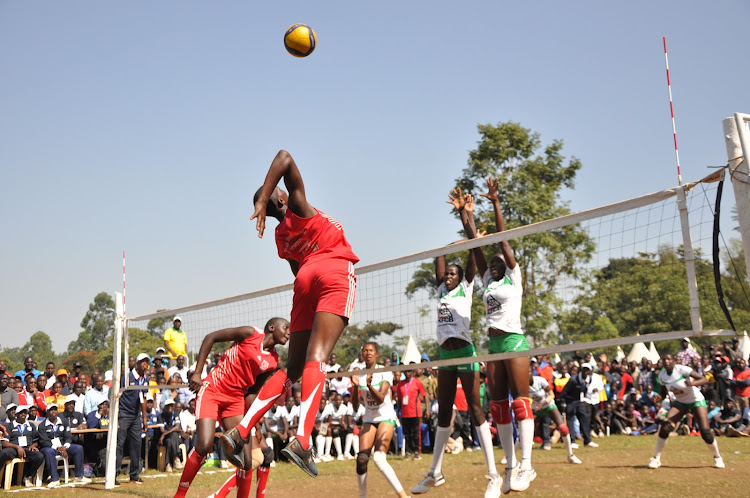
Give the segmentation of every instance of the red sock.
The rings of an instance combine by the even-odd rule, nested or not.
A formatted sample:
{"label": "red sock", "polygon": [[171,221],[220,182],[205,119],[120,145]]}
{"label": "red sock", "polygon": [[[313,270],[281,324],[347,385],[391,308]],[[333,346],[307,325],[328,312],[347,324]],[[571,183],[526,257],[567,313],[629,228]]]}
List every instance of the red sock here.
{"label": "red sock", "polygon": [[194,447],[188,455],[184,467],[179,483],[177,492],[174,494],[175,498],[179,498],[185,496],[193,480],[203,464],[205,457],[198,454]]}
{"label": "red sock", "polygon": [[268,479],[270,471],[270,467],[259,467],[256,472],[257,484],[256,494],[256,498],[264,498],[266,491],[266,486]]}
{"label": "red sock", "polygon": [[298,430],[296,436],[303,448],[309,449],[310,443],[310,437],[315,421],[315,415],[319,407],[325,383],[325,363],[316,361],[306,362],[303,372],[301,387],[301,401]]}
{"label": "red sock", "polygon": [[225,498],[229,493],[237,484],[237,470],[235,470],[229,478],[225,482],[218,491],[215,492],[213,496],[215,498]]}
{"label": "red sock", "polygon": [[288,379],[286,373],[282,370],[278,370],[275,374],[270,377],[262,387],[253,403],[241,422],[237,426],[241,436],[247,438],[252,428],[260,421],[263,416],[273,405],[276,400],[285,392]]}
{"label": "red sock", "polygon": [[252,471],[237,470],[237,482],[238,486],[237,495],[238,498],[248,498],[251,490],[252,478]]}

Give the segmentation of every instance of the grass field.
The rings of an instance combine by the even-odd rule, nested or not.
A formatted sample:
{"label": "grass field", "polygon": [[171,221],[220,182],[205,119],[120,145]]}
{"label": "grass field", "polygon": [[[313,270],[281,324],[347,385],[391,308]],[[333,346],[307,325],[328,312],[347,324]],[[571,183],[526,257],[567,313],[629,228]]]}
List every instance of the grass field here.
{"label": "grass field", "polygon": [[[750,440],[746,438],[719,438],[719,445],[727,468],[722,470],[712,468],[713,458],[700,437],[671,437],[662,457],[663,466],[657,470],[649,470],[646,466],[653,451],[655,436],[632,437],[615,436],[596,440],[601,448],[581,448],[575,452],[583,461],[583,465],[565,464],[565,454],[562,444],[554,445],[552,451],[534,451],[532,460],[538,476],[524,496],[609,496],[614,494],[628,496],[688,496],[737,497],[750,495]],[[281,463],[271,470],[267,492],[267,497],[345,498],[358,496],[354,461],[339,462],[319,464],[320,475],[314,480],[292,465]],[[160,497],[172,496],[178,484],[179,473],[167,475],[150,470],[144,477],[146,482],[142,485],[130,484],[124,476],[121,487],[105,492],[102,483],[48,490],[13,488],[24,496],[28,493],[46,497],[118,497],[127,496]],[[429,492],[432,497],[482,497],[486,483],[484,459],[480,451],[445,456],[443,470],[447,480],[446,484]],[[425,455],[421,461],[404,461],[397,457],[388,458],[408,493],[429,469],[432,455]],[[188,497],[205,497],[217,489],[229,475],[229,471],[216,470],[212,473],[203,472],[197,476],[189,492]],[[369,497],[396,496],[371,461],[368,482]],[[496,450],[497,461],[503,456]]]}

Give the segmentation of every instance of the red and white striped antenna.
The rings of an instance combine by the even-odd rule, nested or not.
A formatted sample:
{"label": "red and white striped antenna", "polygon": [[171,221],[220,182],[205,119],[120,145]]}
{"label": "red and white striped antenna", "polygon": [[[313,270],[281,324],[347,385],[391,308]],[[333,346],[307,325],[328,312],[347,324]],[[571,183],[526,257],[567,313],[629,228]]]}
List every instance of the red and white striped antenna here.
{"label": "red and white striped antenna", "polygon": [[663,41],[665,60],[667,79],[668,90],[673,132],[675,153],[677,168],[678,181],[680,185],[682,185],[682,181],[677,139],[673,104],[671,86],[671,81],[669,69],[666,37],[663,37]]}
{"label": "red and white striped antenna", "polygon": [[123,317],[127,316],[126,315],[126,262],[125,251],[124,249],[122,255],[123,261],[122,265],[123,273]]}

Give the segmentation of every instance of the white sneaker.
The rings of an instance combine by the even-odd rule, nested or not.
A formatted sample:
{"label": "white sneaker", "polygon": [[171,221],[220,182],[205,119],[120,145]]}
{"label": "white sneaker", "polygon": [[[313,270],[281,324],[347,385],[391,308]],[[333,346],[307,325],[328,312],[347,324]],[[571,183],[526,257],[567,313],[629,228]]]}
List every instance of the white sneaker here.
{"label": "white sneaker", "polygon": [[344,457],[347,460],[353,460],[357,457],[355,457],[350,454],[345,454]]}
{"label": "white sneaker", "polygon": [[56,481],[52,481],[46,486],[49,488],[55,488],[60,486],[60,481],[58,480],[54,480]]}
{"label": "white sneaker", "polygon": [[339,454],[336,458],[336,460],[343,461],[344,459],[344,458],[343,454]]}
{"label": "white sneaker", "polygon": [[507,458],[504,456],[503,456],[500,463],[503,465],[507,465]]}
{"label": "white sneaker", "polygon": [[79,484],[87,484],[92,482],[92,479],[88,478],[84,476],[85,477],[77,477],[74,479],[74,483]]}
{"label": "white sneaker", "polygon": [[422,481],[413,487],[412,492],[414,494],[422,494],[428,492],[431,488],[440,486],[445,484],[445,479],[443,475],[434,476],[429,473],[425,475]]}
{"label": "white sneaker", "polygon": [[314,457],[313,460],[315,463],[320,463],[322,462],[321,458],[317,457]]}
{"label": "white sneaker", "polygon": [[524,491],[528,488],[530,484],[536,477],[536,473],[533,468],[531,469],[520,469],[516,472],[516,476],[511,482],[511,490],[516,491]]}
{"label": "white sneaker", "polygon": [[169,473],[173,472],[173,470],[171,464],[167,464],[165,468],[165,472]]}
{"label": "white sneaker", "polygon": [[494,476],[485,476],[489,479],[487,486],[484,497],[487,498],[499,498],[501,494],[501,490],[503,482],[502,477],[498,475]]}
{"label": "white sneaker", "polygon": [[549,444],[542,444],[538,449],[547,451],[551,451],[551,445]]}
{"label": "white sneaker", "polygon": [[220,463],[220,468],[223,469],[228,469],[229,467],[229,466],[226,460],[221,460]]}
{"label": "white sneaker", "polygon": [[651,457],[650,461],[648,465],[648,468],[652,469],[656,469],[660,467],[661,463],[660,458],[656,457]]}
{"label": "white sneaker", "polygon": [[587,444],[585,444],[586,447],[597,448],[600,446],[596,443],[592,441],[591,441]]}
{"label": "white sneaker", "polygon": [[604,432],[600,430],[598,434],[599,437],[601,438],[605,437],[605,436]]}
{"label": "white sneaker", "polygon": [[181,470],[184,468],[184,464],[178,459],[176,459],[174,463],[173,468],[176,470]]}
{"label": "white sneaker", "polygon": [[24,487],[35,487],[33,483],[32,482],[31,477],[24,477],[23,479],[23,483]]}
{"label": "white sneaker", "polygon": [[579,447],[580,446],[576,443],[575,442],[571,443],[571,448],[574,449],[578,449]]}
{"label": "white sneaker", "polygon": [[331,456],[327,454],[325,454],[321,456],[321,460],[324,462],[330,462],[334,460],[335,459]]}
{"label": "white sneaker", "polygon": [[568,463],[575,464],[582,464],[582,462],[578,457],[574,455],[570,455],[567,459]]}
{"label": "white sneaker", "polygon": [[714,460],[714,467],[720,469],[724,469],[725,467],[722,457],[715,457]]}
{"label": "white sneaker", "polygon": [[277,467],[276,466],[276,461],[274,460],[272,460],[269,466],[271,468]]}

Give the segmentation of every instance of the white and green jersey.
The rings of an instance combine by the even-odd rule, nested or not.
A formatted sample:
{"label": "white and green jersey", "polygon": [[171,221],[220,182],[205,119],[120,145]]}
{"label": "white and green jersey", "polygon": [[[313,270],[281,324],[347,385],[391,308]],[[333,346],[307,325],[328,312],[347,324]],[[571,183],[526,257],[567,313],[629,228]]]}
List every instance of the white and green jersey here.
{"label": "white and green jersey", "polygon": [[658,375],[658,379],[661,385],[665,386],[669,391],[673,393],[677,402],[688,404],[704,400],[704,396],[697,387],[687,385],[687,379],[690,378],[693,369],[688,366],[675,364],[671,375],[667,373],[666,369],[662,369]]}
{"label": "white and green jersey", "polygon": [[437,337],[438,343],[441,344],[450,338],[454,337],[472,343],[470,328],[473,287],[465,278],[453,289],[448,291],[444,282],[441,283],[438,289],[438,314]]}
{"label": "white and green jersey", "polygon": [[549,388],[549,384],[547,380],[539,376],[532,376],[532,382],[529,388],[529,397],[532,401],[532,409],[535,411],[546,408],[549,405],[546,400],[547,396],[546,388]]}
{"label": "white and green jersey", "polygon": [[[394,420],[397,418],[391,398],[391,388],[387,390],[382,403],[373,398],[367,386],[367,375],[359,375],[359,386],[360,396],[364,399],[365,411],[363,423],[375,423],[390,420]],[[389,371],[385,372],[377,372],[372,375],[372,385],[378,392],[385,381],[392,386],[393,384],[393,373]],[[382,368],[381,365],[376,368]]]}
{"label": "white and green jersey", "polygon": [[522,296],[523,292],[520,266],[518,264],[512,269],[506,267],[505,275],[498,280],[494,280],[488,268],[483,276],[483,281],[485,288],[483,298],[486,309],[486,316],[487,326],[509,333],[523,334],[523,329],[521,323]]}

